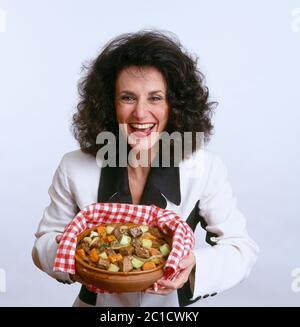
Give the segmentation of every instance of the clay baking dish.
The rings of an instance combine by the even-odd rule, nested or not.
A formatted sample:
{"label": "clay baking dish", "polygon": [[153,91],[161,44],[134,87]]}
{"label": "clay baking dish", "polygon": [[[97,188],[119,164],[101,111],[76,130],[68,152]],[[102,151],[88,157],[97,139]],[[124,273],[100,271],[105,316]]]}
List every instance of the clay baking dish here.
{"label": "clay baking dish", "polygon": [[[76,253],[75,258],[76,274],[71,276],[77,281],[85,285],[92,285],[108,291],[121,293],[122,292],[135,292],[144,290],[149,287],[160,278],[163,276],[163,270],[164,264],[161,264],[154,269],[143,271],[121,272],[111,272],[90,265],[86,262]],[[98,227],[94,227],[85,231],[79,235],[77,241],[78,243],[93,230],[94,230]],[[164,237],[170,246],[172,240],[164,235]]]}

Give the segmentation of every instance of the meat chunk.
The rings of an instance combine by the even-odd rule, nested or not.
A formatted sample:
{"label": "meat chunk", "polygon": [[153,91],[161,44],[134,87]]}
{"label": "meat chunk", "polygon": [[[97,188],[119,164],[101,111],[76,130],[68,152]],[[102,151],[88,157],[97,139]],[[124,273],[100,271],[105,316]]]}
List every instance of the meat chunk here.
{"label": "meat chunk", "polygon": [[133,270],[133,268],[131,260],[129,256],[125,256],[122,261],[119,262],[119,266],[120,266],[122,272],[128,272]]}
{"label": "meat chunk", "polygon": [[96,248],[100,247],[101,243],[100,241],[100,237],[95,237],[91,243],[90,246],[91,250],[92,248]]}
{"label": "meat chunk", "polygon": [[135,238],[143,234],[142,230],[138,227],[133,227],[129,229],[129,231],[133,238]]}
{"label": "meat chunk", "polygon": [[137,256],[142,258],[146,258],[146,259],[150,257],[150,253],[148,249],[143,248],[139,246],[136,246],[135,248],[135,252]]}
{"label": "meat chunk", "polygon": [[134,247],[139,246],[141,246],[141,241],[139,239],[135,238],[133,238],[131,243]]}
{"label": "meat chunk", "polygon": [[123,234],[121,232],[119,227],[116,227],[113,232],[114,236],[116,237],[119,242]]}
{"label": "meat chunk", "polygon": [[106,254],[109,256],[116,254],[116,253],[113,249],[109,248],[106,249]]}
{"label": "meat chunk", "polygon": [[122,256],[127,256],[132,255],[134,251],[134,247],[130,245],[131,246],[127,246],[122,248],[121,247],[119,251]]}
{"label": "meat chunk", "polygon": [[158,249],[159,247],[165,243],[165,241],[161,239],[155,239],[153,240],[152,241],[152,248],[154,248]]}
{"label": "meat chunk", "polygon": [[100,258],[98,262],[98,266],[100,269],[104,269],[107,270],[110,264],[109,261],[104,259]]}
{"label": "meat chunk", "polygon": [[163,235],[157,227],[150,227],[149,230],[150,233],[157,238],[162,238],[163,236]]}
{"label": "meat chunk", "polygon": [[81,245],[83,250],[88,254],[90,250],[89,244],[87,243],[82,243],[82,245]]}

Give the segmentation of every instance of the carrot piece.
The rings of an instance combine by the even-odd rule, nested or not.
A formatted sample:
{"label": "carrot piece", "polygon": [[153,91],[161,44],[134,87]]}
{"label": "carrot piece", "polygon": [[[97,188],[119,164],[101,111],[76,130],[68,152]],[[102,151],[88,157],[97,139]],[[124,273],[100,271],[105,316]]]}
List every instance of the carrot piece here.
{"label": "carrot piece", "polygon": [[108,257],[109,261],[112,263],[114,263],[123,259],[123,257],[119,252],[118,254],[114,254]]}
{"label": "carrot piece", "polygon": [[113,235],[109,235],[108,237],[107,235],[107,240],[108,242],[112,242],[117,240],[115,236]]}
{"label": "carrot piece", "polygon": [[82,258],[85,256],[85,251],[82,249],[77,249],[76,253]]}
{"label": "carrot piece", "polygon": [[89,253],[90,260],[93,262],[98,262],[99,260],[99,256],[95,248],[93,248]]}
{"label": "carrot piece", "polygon": [[98,234],[102,236],[103,237],[107,236],[106,235],[106,228],[104,226],[101,226],[97,227],[97,230]]}
{"label": "carrot piece", "polygon": [[150,261],[149,262],[145,262],[142,267],[142,270],[150,270],[156,268],[156,266],[154,262]]}

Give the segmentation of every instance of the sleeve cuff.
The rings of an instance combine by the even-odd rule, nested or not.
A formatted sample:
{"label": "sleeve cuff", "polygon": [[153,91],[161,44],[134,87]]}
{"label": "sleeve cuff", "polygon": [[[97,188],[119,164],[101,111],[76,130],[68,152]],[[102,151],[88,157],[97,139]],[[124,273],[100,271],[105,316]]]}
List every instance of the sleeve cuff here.
{"label": "sleeve cuff", "polygon": [[193,301],[198,299],[216,295],[218,293],[219,287],[214,281],[218,281],[218,276],[217,276],[219,268],[215,264],[219,260],[214,260],[218,254],[213,247],[209,248],[202,248],[193,250],[195,256],[196,262],[195,266],[191,273],[189,280],[192,293],[192,298],[189,300]]}
{"label": "sleeve cuff", "polygon": [[45,234],[37,240],[34,246],[33,251],[33,259],[37,266],[46,273],[53,278],[59,281],[59,282],[71,284],[74,283],[70,277],[69,273],[59,272],[54,272],[53,269],[55,259],[58,246],[55,239],[57,233],[53,233]]}

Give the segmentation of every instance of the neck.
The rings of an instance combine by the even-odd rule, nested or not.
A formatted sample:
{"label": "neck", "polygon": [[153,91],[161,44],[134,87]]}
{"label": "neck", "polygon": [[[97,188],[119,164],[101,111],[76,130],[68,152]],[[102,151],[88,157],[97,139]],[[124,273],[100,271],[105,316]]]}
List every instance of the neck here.
{"label": "neck", "polygon": [[135,171],[145,172],[149,171],[155,158],[157,153],[158,153],[158,145],[157,143],[149,149],[143,150],[135,150],[134,148],[130,150],[128,161],[128,167],[132,170],[138,169]]}
{"label": "neck", "polygon": [[143,167],[139,166],[137,167],[133,167],[129,165],[128,167],[128,171],[129,175],[135,178],[136,179],[140,179],[144,177],[147,177],[150,171],[150,167]]}

